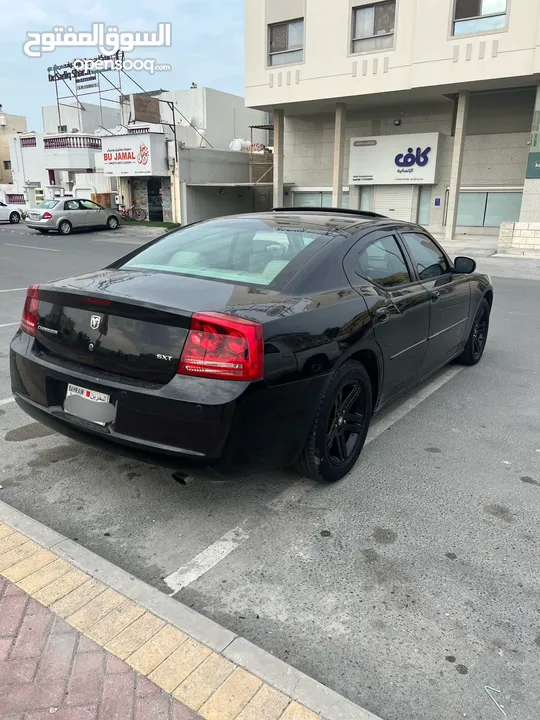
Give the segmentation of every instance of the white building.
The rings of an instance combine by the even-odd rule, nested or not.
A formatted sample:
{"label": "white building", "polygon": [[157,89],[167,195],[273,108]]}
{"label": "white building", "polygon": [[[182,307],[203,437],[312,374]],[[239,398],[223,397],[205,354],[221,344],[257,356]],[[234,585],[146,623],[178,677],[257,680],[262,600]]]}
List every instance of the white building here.
{"label": "white building", "polygon": [[109,128],[117,126],[121,121],[121,114],[119,105],[108,105],[104,102],[100,105],[80,101],[68,103],[42,107],[43,130],[47,134],[70,133],[81,133],[94,134],[101,127]]}
{"label": "white building", "polygon": [[[457,232],[496,234],[502,221],[540,221],[540,132],[532,117],[540,108],[537,86],[540,73],[540,1],[525,0],[332,0],[246,0],[246,105],[274,114],[275,130],[274,204],[349,205],[419,222],[450,238]],[[283,191],[283,181],[293,186]]]}

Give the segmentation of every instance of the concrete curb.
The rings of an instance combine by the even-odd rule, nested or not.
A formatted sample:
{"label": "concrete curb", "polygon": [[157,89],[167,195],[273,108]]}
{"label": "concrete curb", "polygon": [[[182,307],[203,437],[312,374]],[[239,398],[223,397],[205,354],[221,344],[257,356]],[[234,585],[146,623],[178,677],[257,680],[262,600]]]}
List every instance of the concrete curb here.
{"label": "concrete curb", "polygon": [[299,703],[328,720],[381,720],[376,716],[351,702],[325,686],[255,645],[142,581],[101,557],[0,500],[0,521],[6,523],[47,549],[63,557],[81,570],[137,603],[155,615],[198,640]]}

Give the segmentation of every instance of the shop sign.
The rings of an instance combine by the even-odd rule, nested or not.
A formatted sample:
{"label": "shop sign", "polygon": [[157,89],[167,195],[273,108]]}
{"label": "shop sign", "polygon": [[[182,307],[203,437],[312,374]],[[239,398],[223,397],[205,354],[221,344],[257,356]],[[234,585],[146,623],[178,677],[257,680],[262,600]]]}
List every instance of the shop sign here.
{"label": "shop sign", "polygon": [[430,184],[435,184],[439,133],[423,133],[418,134],[380,136],[365,138],[351,138],[349,184],[358,185]]}

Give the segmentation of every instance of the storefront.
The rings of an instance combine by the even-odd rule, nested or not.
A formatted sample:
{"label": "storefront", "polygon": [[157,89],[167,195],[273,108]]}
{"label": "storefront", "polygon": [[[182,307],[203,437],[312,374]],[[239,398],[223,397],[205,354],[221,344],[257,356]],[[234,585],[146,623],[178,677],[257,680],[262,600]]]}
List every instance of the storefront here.
{"label": "storefront", "polygon": [[144,210],[148,221],[173,221],[171,185],[167,156],[167,139],[164,133],[139,133],[108,136],[102,138],[103,166],[104,175],[126,179],[119,184],[120,204],[126,207],[134,206]]}

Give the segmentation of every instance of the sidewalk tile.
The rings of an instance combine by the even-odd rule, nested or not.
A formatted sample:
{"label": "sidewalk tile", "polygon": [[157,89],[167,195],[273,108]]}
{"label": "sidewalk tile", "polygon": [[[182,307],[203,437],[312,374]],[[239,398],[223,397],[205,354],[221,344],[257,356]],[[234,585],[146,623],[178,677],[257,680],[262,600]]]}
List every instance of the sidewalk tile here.
{"label": "sidewalk tile", "polygon": [[36,683],[44,683],[65,680],[69,677],[74,650],[77,639],[76,635],[70,634],[63,634],[61,635],[51,635],[48,643],[39,669],[36,678]]}
{"label": "sidewalk tile", "polygon": [[26,659],[5,660],[0,662],[0,684],[7,685],[17,683],[26,683],[32,681],[38,665],[39,658],[24,658]]}
{"label": "sidewalk tile", "polygon": [[175,650],[183,643],[187,640],[188,636],[179,630],[169,625],[165,625],[161,630],[125,660],[127,663],[138,672],[143,675],[147,675],[151,672],[159,665]]}
{"label": "sidewalk tile", "polygon": [[0,539],[15,532],[15,530],[10,526],[0,522]]}
{"label": "sidewalk tile", "polygon": [[289,698],[273,688],[267,685],[263,685],[254,697],[238,716],[237,720],[277,720],[282,717],[282,713],[290,702]]}
{"label": "sidewalk tile", "polygon": [[129,673],[118,674],[112,675],[106,675],[104,679],[101,704],[99,714],[99,720],[132,720],[134,708],[134,703],[135,675],[133,671]]}
{"label": "sidewalk tile", "polygon": [[68,622],[75,627],[83,632],[103,618],[112,610],[123,602],[125,598],[111,588],[107,588],[104,592],[83,607],[67,617]]}
{"label": "sidewalk tile", "polygon": [[[65,596],[81,585],[90,580],[90,576],[77,569],[73,569],[68,572],[49,584],[44,586],[38,591],[33,593],[33,598],[45,605],[49,606],[61,598]],[[26,588],[22,582],[21,587],[27,592],[31,592]]]}
{"label": "sidewalk tile", "polygon": [[25,720],[52,720],[52,716],[56,720],[96,720],[97,714],[97,710],[96,706],[85,706],[87,707],[67,708],[60,708],[52,715],[50,710],[38,711],[25,716]]}
{"label": "sidewalk tile", "polygon": [[15,531],[0,538],[0,561],[2,556],[2,555],[6,553],[12,549],[25,543],[29,542],[28,538],[24,535]]}
{"label": "sidewalk tile", "polygon": [[113,674],[131,672],[132,669],[122,660],[113,655],[109,654],[107,658],[107,665],[106,672],[109,674]]}
{"label": "sidewalk tile", "polygon": [[143,676],[138,676],[136,693],[137,697],[147,697],[154,694],[162,692],[161,688],[160,688],[154,683]]}
{"label": "sidewalk tile", "polygon": [[26,607],[28,601],[27,598],[16,596],[12,597],[4,595],[0,602],[0,637],[15,635],[23,617]]}
{"label": "sidewalk tile", "polygon": [[48,550],[40,550],[35,554],[28,558],[19,562],[3,571],[3,575],[12,582],[16,582],[28,576],[53,562],[58,557]]}
{"label": "sidewalk tile", "polygon": [[59,558],[49,565],[35,572],[17,583],[20,588],[26,592],[32,594],[60,578],[71,570],[71,566],[64,560]]}
{"label": "sidewalk tile", "polygon": [[0,637],[0,661],[5,660],[8,656],[11,650],[14,640],[14,636],[8,636],[4,637]]}
{"label": "sidewalk tile", "polygon": [[104,672],[105,658],[104,653],[87,653],[77,655],[74,662],[67,694],[65,704],[70,706],[77,705],[90,705],[99,703]]}
{"label": "sidewalk tile", "polygon": [[25,597],[28,595],[16,585],[11,583],[6,580],[7,586],[4,595],[6,597],[12,597],[14,596]]}
{"label": "sidewalk tile", "polygon": [[0,715],[7,715],[29,711],[39,708],[47,709],[59,706],[64,695],[65,689],[64,683],[55,683],[47,685],[39,686],[32,683],[27,683],[20,685],[10,685],[8,686],[0,684]]}
{"label": "sidewalk tile", "polygon": [[105,644],[110,641],[145,613],[145,609],[130,600],[126,600],[112,611],[108,615],[86,631],[86,635],[100,644]]}
{"label": "sidewalk tile", "polygon": [[149,679],[168,692],[172,692],[189,674],[195,670],[211,652],[209,648],[190,638],[149,675]]}
{"label": "sidewalk tile", "polygon": [[162,691],[158,694],[141,698],[137,698],[136,705],[135,720],[169,720],[170,697]]}
{"label": "sidewalk tile", "polygon": [[124,660],[160,630],[165,624],[164,622],[150,613],[145,613],[109,642],[104,648]]}
{"label": "sidewalk tile", "polygon": [[66,619],[74,613],[106,590],[106,586],[98,580],[94,579],[90,579],[85,583],[75,589],[67,595],[57,601],[50,606],[51,611],[63,618]]}
{"label": "sidewalk tile", "polygon": [[233,720],[250,701],[262,685],[262,681],[253,675],[238,667],[233,673],[218,689],[202,707],[200,710],[201,715],[208,720]]}
{"label": "sidewalk tile", "polygon": [[84,653],[101,651],[102,650],[101,646],[96,643],[92,640],[88,638],[84,635],[80,635],[77,651],[78,654]]}
{"label": "sidewalk tile", "polygon": [[25,559],[37,553],[41,549],[38,545],[32,541],[28,541],[15,547],[9,551],[1,555],[0,556],[0,572]]}
{"label": "sidewalk tile", "polygon": [[308,709],[295,702],[292,702],[279,720],[320,720],[320,716]]}
{"label": "sidewalk tile", "polygon": [[191,708],[199,709],[235,669],[235,665],[226,659],[216,653],[212,653],[202,664],[191,673],[173,693],[174,697]]}
{"label": "sidewalk tile", "polygon": [[173,720],[204,720],[203,718],[185,706],[181,703],[175,702],[173,706]]}
{"label": "sidewalk tile", "polygon": [[51,630],[51,634],[54,635],[66,634],[68,633],[74,635],[77,633],[77,630],[70,625],[63,619],[59,617],[55,617],[53,626]]}
{"label": "sidewalk tile", "polygon": [[43,607],[40,612],[32,609],[30,600],[13,649],[11,653],[10,657],[14,659],[33,658],[39,658],[43,652],[48,638],[53,619],[49,612]]}

